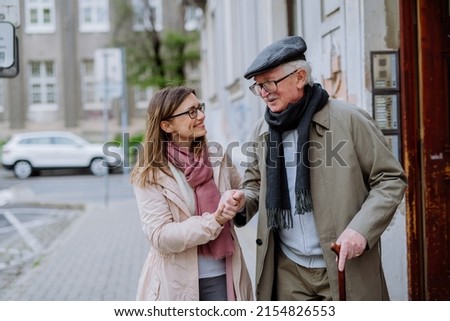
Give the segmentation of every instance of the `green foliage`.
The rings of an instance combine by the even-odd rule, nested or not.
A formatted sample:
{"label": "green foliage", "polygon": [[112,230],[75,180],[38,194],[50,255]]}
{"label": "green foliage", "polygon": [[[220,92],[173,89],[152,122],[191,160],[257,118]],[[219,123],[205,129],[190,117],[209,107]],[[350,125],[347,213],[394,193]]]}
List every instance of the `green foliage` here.
{"label": "green foliage", "polygon": [[[160,88],[170,85],[182,85],[186,83],[185,67],[189,65],[194,65],[198,63],[200,59],[199,41],[200,37],[198,31],[187,32],[183,29],[177,30],[171,30],[157,31],[153,28],[155,19],[153,11],[148,7],[143,10],[148,10],[147,14],[146,29],[141,31],[133,31],[133,20],[134,14],[131,6],[131,2],[118,0],[113,0],[115,11],[113,46],[125,48],[127,63],[127,77],[128,81],[131,85],[138,86],[145,88],[151,87]],[[184,10],[179,10],[169,14],[184,14]]]}
{"label": "green foliage", "polygon": [[150,86],[154,87],[161,88],[169,84],[176,85],[182,85],[186,82],[185,67],[188,64],[196,64],[200,59],[200,52],[191,44],[198,44],[199,37],[197,33],[184,34],[174,31],[170,31],[160,35],[162,40],[158,44],[158,50],[154,45],[150,51],[149,46],[141,45],[142,46],[135,45],[127,47],[127,65],[130,66],[128,76],[131,83],[145,88]]}
{"label": "green foliage", "polygon": [[[144,141],[145,133],[141,132],[137,133],[136,133],[128,137],[129,142],[130,144],[137,143],[141,143]],[[121,145],[123,142],[124,135],[123,133],[119,133],[114,137],[114,141],[119,142]]]}

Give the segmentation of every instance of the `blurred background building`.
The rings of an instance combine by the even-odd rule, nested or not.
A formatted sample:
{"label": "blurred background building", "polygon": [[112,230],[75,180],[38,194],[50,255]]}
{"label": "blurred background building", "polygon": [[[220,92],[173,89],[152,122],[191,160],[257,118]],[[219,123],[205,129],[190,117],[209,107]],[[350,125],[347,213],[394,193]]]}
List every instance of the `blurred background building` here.
{"label": "blurred background building", "polygon": [[[294,0],[141,0],[126,1],[114,0],[21,0],[21,26],[18,30],[21,71],[16,78],[0,80],[0,139],[13,132],[39,128],[65,128],[84,134],[101,133],[102,95],[95,90],[94,53],[97,48],[126,47],[128,75],[127,98],[128,125],[132,133],[144,130],[145,109],[154,89],[175,82],[194,86],[207,107],[208,138],[229,148],[237,164],[242,158],[242,149],[257,119],[263,115],[265,108],[261,99],[252,95],[247,87],[252,84],[241,76],[259,51],[272,42],[289,35],[301,35],[307,43],[306,59],[311,61],[314,79],[326,88],[332,97],[352,102],[369,112],[383,131],[394,153],[402,163],[408,175],[409,184],[404,203],[397,212],[395,224],[386,234],[384,258],[391,291],[397,300],[450,300],[450,161],[450,97],[450,0],[324,0],[316,1]],[[119,103],[113,101],[108,110],[112,128],[120,123]],[[126,19],[129,8],[123,4],[133,4],[132,20]],[[167,30],[176,30],[175,35],[168,36]],[[161,43],[167,47],[157,55]],[[120,133],[121,128],[117,125],[112,132]],[[137,51],[144,42],[147,50]],[[181,51],[182,56],[170,56]],[[166,58],[164,65],[158,58]]]}
{"label": "blurred background building", "polygon": [[[145,68],[138,65],[139,73],[132,68],[138,56],[142,64],[154,69],[155,61],[165,52],[156,52],[163,50],[169,41],[177,42],[167,37],[169,33],[182,37],[197,28],[195,12],[198,8],[182,5],[180,1],[142,0],[123,1],[119,0],[65,0],[61,1],[49,0],[19,0],[21,26],[15,30],[19,41],[20,63],[20,72],[17,77],[9,79],[0,79],[0,139],[6,139],[12,132],[28,130],[55,129],[68,129],[96,139],[103,132],[102,117],[105,106],[104,99],[104,91],[98,81],[98,73],[95,58],[95,50],[105,48],[124,48],[129,67],[128,71],[130,75],[126,90],[127,121],[131,132],[142,131],[145,124],[145,112],[156,82]],[[111,137],[121,132],[121,107],[123,96],[107,103]],[[184,69],[187,73],[184,80],[191,86],[199,87],[199,75],[196,66],[185,63]],[[156,85],[168,84],[171,80],[164,80]],[[3,1],[5,5],[12,1]]]}

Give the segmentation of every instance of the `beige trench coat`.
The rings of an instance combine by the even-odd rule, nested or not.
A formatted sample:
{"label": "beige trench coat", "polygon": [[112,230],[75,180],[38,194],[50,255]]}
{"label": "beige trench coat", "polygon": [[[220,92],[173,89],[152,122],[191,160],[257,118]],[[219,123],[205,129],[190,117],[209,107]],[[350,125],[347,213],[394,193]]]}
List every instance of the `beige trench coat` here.
{"label": "beige trench coat", "polygon": [[[208,213],[201,216],[192,217],[182,196],[180,188],[174,179],[160,171],[158,179],[159,184],[144,189],[136,187],[134,188],[141,219],[142,227],[150,245],[149,253],[143,267],[138,285],[137,300],[162,300],[166,301],[189,300],[199,300],[197,246],[216,238],[219,234],[222,228],[217,222],[212,214]],[[253,300],[253,293],[250,279],[234,228],[231,228],[236,252],[232,258],[233,282],[237,300]],[[214,179],[221,193],[230,189],[238,189],[241,185],[241,178],[229,159],[216,158],[210,158],[214,171]]]}
{"label": "beige trench coat", "polygon": [[[347,261],[346,270],[347,300],[385,300],[389,299],[381,264],[380,245],[380,236],[387,227],[403,197],[406,184],[406,177],[401,166],[391,153],[380,130],[376,127],[366,112],[359,108],[337,100],[330,100],[324,108],[314,115],[310,129],[311,151],[310,158],[311,162],[310,179],[315,221],[317,227],[330,281],[333,299],[338,300],[338,282],[335,255],[330,249],[330,244],[335,241],[345,228],[351,228],[362,234],[368,242],[368,250],[360,257]],[[246,217],[241,221],[236,217],[236,225],[244,225],[259,210],[259,215],[257,235],[256,280],[255,278],[257,300],[272,300],[274,270],[274,253],[277,249],[274,243],[274,233],[267,228],[267,217],[265,207],[266,190],[265,149],[263,144],[268,134],[268,124],[261,118],[254,131],[250,140],[254,142],[254,149],[249,149],[252,162],[244,175],[244,191],[246,195]]]}

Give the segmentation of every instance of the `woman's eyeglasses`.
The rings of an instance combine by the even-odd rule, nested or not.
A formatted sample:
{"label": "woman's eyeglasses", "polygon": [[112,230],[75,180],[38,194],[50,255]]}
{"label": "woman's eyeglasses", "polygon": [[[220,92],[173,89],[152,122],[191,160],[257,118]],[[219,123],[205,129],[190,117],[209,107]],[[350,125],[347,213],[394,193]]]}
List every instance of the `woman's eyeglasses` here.
{"label": "woman's eyeglasses", "polygon": [[191,119],[195,119],[198,115],[198,111],[201,111],[203,114],[205,110],[205,103],[201,103],[196,107],[194,106],[189,108],[187,111],[167,117],[166,120],[176,117],[181,116],[187,114]]}

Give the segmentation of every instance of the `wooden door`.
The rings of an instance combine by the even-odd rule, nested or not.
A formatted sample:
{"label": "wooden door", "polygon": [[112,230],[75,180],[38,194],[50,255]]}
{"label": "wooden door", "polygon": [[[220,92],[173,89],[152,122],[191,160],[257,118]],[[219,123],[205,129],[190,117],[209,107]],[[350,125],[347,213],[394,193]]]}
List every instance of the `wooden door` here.
{"label": "wooden door", "polygon": [[445,268],[447,277],[446,281],[447,285],[447,300],[450,299],[449,289],[450,287],[450,0],[444,1],[442,0],[442,9],[445,10],[443,14],[443,23],[441,32],[441,36],[443,44],[443,52],[442,52],[444,63],[444,77],[445,99],[444,104],[446,112],[446,142],[444,158],[445,158],[445,170],[444,174],[445,186],[445,196],[444,194],[446,206],[445,211],[447,226],[447,264]]}
{"label": "wooden door", "polygon": [[450,120],[449,106],[450,62],[450,15],[449,0],[428,1],[424,0],[401,0],[401,42],[400,55],[401,75],[402,119],[404,123],[402,130],[404,149],[404,162],[409,182],[406,198],[407,214],[409,293],[411,300],[450,300],[450,215],[450,134],[449,130]]}
{"label": "wooden door", "polygon": [[446,178],[446,164],[448,163],[449,127],[448,54],[449,56],[448,45],[450,32],[448,28],[449,12],[449,0],[431,1],[420,0],[419,9],[419,44],[422,55],[419,61],[419,68],[422,93],[421,109],[423,121],[422,120],[424,178],[425,232],[425,242],[426,294],[425,299],[436,300],[448,300],[450,296],[450,259],[448,213],[449,209],[450,187]]}

